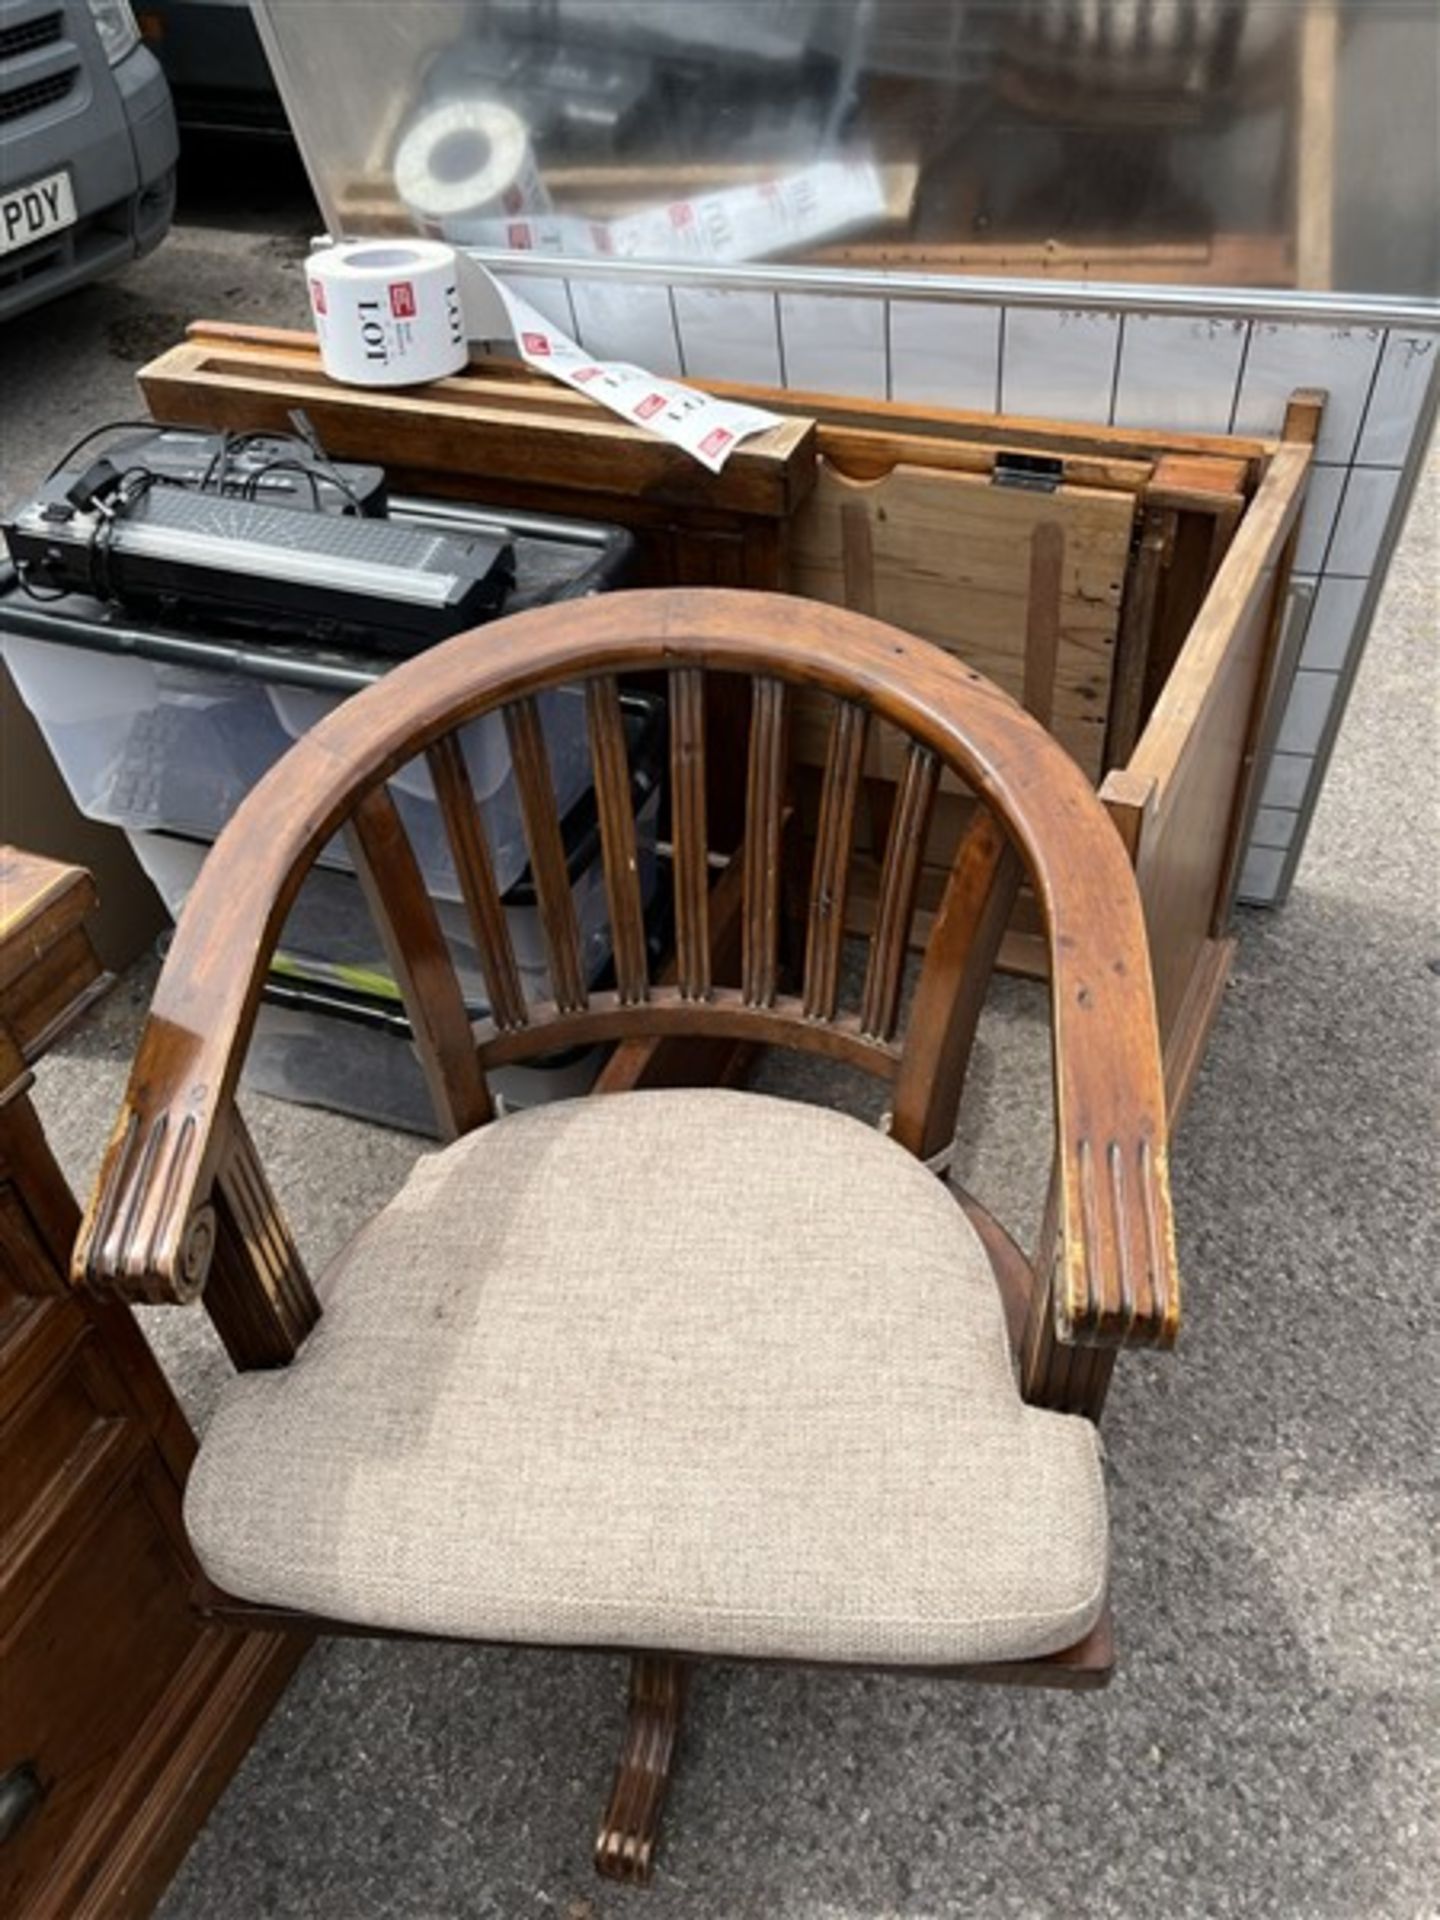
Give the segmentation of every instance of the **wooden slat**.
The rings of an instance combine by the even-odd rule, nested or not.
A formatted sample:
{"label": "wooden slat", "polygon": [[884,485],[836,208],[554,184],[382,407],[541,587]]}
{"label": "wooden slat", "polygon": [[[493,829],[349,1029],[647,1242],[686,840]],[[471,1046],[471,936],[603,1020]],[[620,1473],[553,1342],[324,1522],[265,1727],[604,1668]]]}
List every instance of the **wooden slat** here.
{"label": "wooden slat", "polygon": [[1189,987],[1164,1042],[1164,1066],[1169,1124],[1173,1133],[1178,1127],[1203,1061],[1209,1033],[1217,1016],[1233,964],[1237,942],[1231,937],[1207,941],[1193,970]]}
{"label": "wooden slat", "polygon": [[746,815],[744,909],[742,940],[742,991],[747,1004],[766,1007],[774,1003],[777,987],[782,824],[786,746],[787,688],[781,680],[758,676],[754,681],[748,765]]}
{"label": "wooden slat", "polygon": [[586,682],[587,714],[617,986],[622,1004],[642,1004],[648,995],[648,971],[643,902],[640,885],[632,792],[618,684],[614,676],[603,675]]}
{"label": "wooden slat", "polygon": [[1032,529],[1024,640],[1022,703],[1048,730],[1052,721],[1061,632],[1065,549],[1065,531],[1059,521],[1043,520]]}
{"label": "wooden slat", "polygon": [[[1236,790],[1226,853],[1217,889],[1211,926],[1212,937],[1223,937],[1233,908],[1243,861],[1261,797],[1263,778],[1283,722],[1285,699],[1300,657],[1304,639],[1304,622],[1291,618],[1291,584],[1300,531],[1298,514],[1282,546],[1276,565],[1277,579]],[[1321,428],[1325,399],[1323,391],[1298,388],[1292,395],[1284,414],[1283,433],[1287,443],[1314,451]]]}
{"label": "wooden slat", "polygon": [[[993,476],[997,460],[1005,454],[1034,452],[1021,436],[1008,446],[961,439],[943,433],[928,438],[925,432],[832,425],[822,420],[818,430],[818,450],[823,460],[837,471],[858,480],[882,478],[900,464],[976,474],[988,479]],[[1058,453],[1063,485],[1117,488],[1137,494],[1147,489],[1154,468],[1152,460]]]}
{"label": "wooden slat", "polygon": [[[943,408],[931,402],[909,403],[708,380],[690,383],[721,397],[762,405],[782,415],[814,415],[829,428],[841,426],[876,432],[925,434],[994,446],[1053,450],[1070,459],[1092,454],[1097,460],[1153,460],[1170,451],[1261,462],[1278,443],[1272,438],[1113,427],[1024,415],[1000,415]],[[258,346],[305,358],[318,375],[321,366],[314,334],[306,330],[265,328],[203,318],[187,324],[186,342],[212,352],[249,353]],[[501,385],[543,393],[562,403],[577,398],[518,362],[489,358],[474,363],[454,379],[488,395]],[[1089,474],[1068,472],[1068,479],[1089,480]],[[158,362],[139,372],[143,384]]]}
{"label": "wooden slat", "polygon": [[442,1134],[452,1139],[491,1119],[493,1111],[453,962],[421,872],[388,789],[381,783],[359,800],[346,826],[346,840],[395,977],[400,984],[417,1052],[429,1087]]}
{"label": "wooden slat", "polygon": [[1295,153],[1295,240],[1296,284],[1309,289],[1335,286],[1337,175],[1342,149],[1339,71],[1342,33],[1348,31],[1348,21],[1342,25],[1341,9],[1332,2],[1305,8],[1299,27]]}
{"label": "wooden slat", "polygon": [[876,612],[874,546],[868,513],[863,501],[849,500],[840,506],[840,531],[843,602],[851,610],[875,618]]}
{"label": "wooden slat", "polygon": [[[957,245],[925,240],[889,240],[873,243],[856,239],[822,247],[807,255],[807,265],[874,273],[939,275],[949,279],[1022,278],[1026,280],[1128,282],[1147,286],[1177,284],[1192,290],[1204,285],[1230,288],[1329,285],[1329,279],[1297,281],[1291,242],[1284,231],[1215,233],[1162,241],[1145,238],[1132,243],[1104,244],[1089,240],[1068,244],[1050,236],[992,242],[969,240]],[[1244,20],[1241,14],[1226,13],[1227,20]],[[1094,17],[1103,22],[1108,15],[1102,10]]]}
{"label": "wooden slat", "polygon": [[862,996],[860,1020],[862,1033],[889,1039],[897,1024],[904,960],[929,821],[938,779],[939,763],[934,753],[911,742],[896,803],[881,876],[878,910]]}
{"label": "wooden slat", "polygon": [[1242,506],[1251,478],[1248,462],[1232,454],[1199,455],[1176,452],[1163,454],[1157,461],[1146,494],[1147,505],[1185,510],[1225,511],[1237,498]]}
{"label": "wooden slat", "polygon": [[[999,414],[944,408],[930,401],[910,403],[711,380],[704,388],[718,397],[761,405],[777,413],[810,416],[820,423],[823,441],[837,428],[978,443],[1003,448],[1052,451],[1069,460],[1088,455],[1100,460],[1153,460],[1168,452],[1239,457],[1259,465],[1278,444],[1271,438],[1115,427],[1030,415]],[[204,322],[206,338],[223,336],[223,323]],[[1081,477],[1067,470],[1067,478]]]}
{"label": "wooden slat", "polygon": [[1212,583],[1237,532],[1246,504],[1243,498],[1237,496],[1215,510],[1205,574],[1206,588]]}
{"label": "wooden slat", "polygon": [[546,947],[552,994],[556,1006],[567,1012],[584,1008],[588,999],[572,890],[538,705],[529,698],[506,705],[503,712],[531,864],[531,870]]}
{"label": "wooden slat", "polygon": [[[756,1048],[744,1040],[722,1035],[711,1038],[643,1036],[620,1040],[593,1086],[592,1093],[630,1092],[653,1087],[720,1085],[743,1086]],[[710,893],[709,906],[713,979],[723,982],[739,978],[743,897],[743,856],[737,853],[720,872]],[[673,954],[660,975],[659,986],[674,986],[677,975]]]}
{"label": "wooden slat", "polygon": [[595,990],[586,1009],[563,1015],[547,1004],[532,1007],[532,1023],[526,1030],[480,1035],[480,1051],[487,1070],[534,1058],[538,1053],[650,1035],[662,1039],[683,1035],[706,1041],[729,1038],[754,1046],[790,1047],[844,1062],[882,1079],[893,1079],[901,1055],[897,1041],[862,1032],[858,1016],[844,1013],[831,1022],[805,1021],[798,996],[779,992],[769,1008],[748,1004],[740,988],[714,985],[703,1001],[686,995],[676,986],[655,984],[644,1006],[622,1006],[613,990]]}
{"label": "wooden slat", "polygon": [[[607,221],[654,205],[658,192],[675,201],[774,180],[773,164],[739,159],[666,164],[661,188],[652,165],[608,158],[545,166],[545,194],[560,212],[574,214],[587,221]],[[338,230],[372,236],[384,233],[413,238],[413,219],[396,196],[391,161],[406,103],[401,95],[392,102],[393,120],[383,115],[364,162],[353,174],[339,174],[333,183],[341,219]],[[883,202],[867,220],[866,234],[910,231],[921,171],[917,159],[881,161],[876,168]]]}
{"label": "wooden slat", "polygon": [[837,1002],[840,958],[845,930],[846,902],[855,815],[869,722],[868,712],[852,702],[836,702],[826,760],[810,894],[803,999],[806,1018],[827,1020],[833,1017]]}
{"label": "wooden slat", "polygon": [[924,1159],[940,1151],[953,1138],[962,1091],[980,1014],[1021,879],[1021,865],[990,810],[978,804],[958,849],[934,925],[907,1026],[905,1050],[893,1105],[892,1137]]}
{"label": "wooden slat", "polygon": [[293,1358],[322,1311],[243,1119],[236,1109],[230,1118],[227,1145],[218,1170],[215,1189],[216,1243],[202,1301],[233,1363],[240,1370],[284,1365]]}
{"label": "wooden slat", "polygon": [[486,984],[493,1022],[502,1029],[523,1026],[527,1019],[524,993],[506,916],[497,887],[488,841],[482,824],[463,750],[457,736],[449,733],[434,744],[426,756],[459,879],[463,899]]}
{"label": "wooden slat", "polygon": [[1149,506],[1143,512],[1140,531],[1127,579],[1118,632],[1105,751],[1106,767],[1124,766],[1139,739],[1149,661],[1162,575],[1175,544],[1176,511]]}
{"label": "wooden slat", "polygon": [[[996,962],[999,971],[1026,979],[1047,980],[1050,974],[1047,939],[1034,921],[1037,911],[1033,899],[1021,889],[1011,923],[1002,940]],[[868,855],[859,855],[853,860],[847,909],[847,933],[853,937],[868,937],[874,930],[879,887],[879,863]],[[948,871],[923,865],[917,892],[917,901],[910,932],[911,953],[923,953],[931,937],[948,879]]]}
{"label": "wooden slat", "polygon": [[596,498],[629,493],[671,506],[783,519],[808,492],[816,466],[814,423],[790,418],[738,445],[720,475],[708,474],[684,452],[578,394],[551,385],[510,387],[464,372],[417,389],[349,389],[327,379],[311,338],[298,336],[293,350],[226,341],[207,328],[153,361],[138,376],[155,418],[220,427],[289,430],[291,410],[303,407],[333,457],[356,457],[359,446],[382,450],[387,467],[461,476],[470,486],[481,472],[489,489],[511,495],[515,486],[552,486]]}
{"label": "wooden slat", "polygon": [[705,778],[704,675],[699,668],[679,668],[670,673],[671,791],[676,930],[677,981],[683,998],[701,1000],[709,996],[711,981],[708,911],[709,878]]}

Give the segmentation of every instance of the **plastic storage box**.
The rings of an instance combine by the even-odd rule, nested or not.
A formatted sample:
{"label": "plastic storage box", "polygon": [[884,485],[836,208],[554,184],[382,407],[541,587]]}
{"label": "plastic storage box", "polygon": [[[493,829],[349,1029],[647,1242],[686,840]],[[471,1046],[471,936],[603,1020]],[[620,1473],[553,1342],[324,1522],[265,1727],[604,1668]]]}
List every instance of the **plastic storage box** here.
{"label": "plastic storage box", "polygon": [[[133,830],[168,829],[210,840],[217,837],[249,790],[308,727],[340,703],[346,694],[296,687],[134,656],[109,656],[86,649],[6,634],[3,651],[20,693],[38,722],[76,804],[86,816]],[[503,721],[491,714],[464,730],[465,752],[502,890],[518,877],[527,859]],[[400,770],[391,787],[431,891],[455,901],[460,893],[429,775],[422,760]],[[558,805],[563,811],[582,794],[590,779],[583,696],[574,689],[560,689],[541,698],[540,707]],[[323,855],[326,865],[348,869],[349,857],[338,839]]]}
{"label": "plastic storage box", "polygon": [[[400,1003],[400,996],[357,881],[351,875],[316,867],[307,878],[288,917],[272,969],[275,975]],[[178,918],[209,851],[209,845],[167,834],[131,831],[126,837],[173,917]],[[595,979],[610,959],[611,943],[603,875],[597,845],[582,847],[578,868],[571,838],[573,895],[586,978]],[[507,920],[526,999],[541,1000],[550,994],[547,964],[538,906],[526,871],[506,891]],[[441,898],[436,905],[469,1008],[478,1019],[489,1013],[485,985],[463,905]],[[649,900],[654,890],[659,788],[649,779],[636,819],[637,849],[643,898]],[[586,813],[586,795],[566,818]]]}
{"label": "plastic storage box", "polygon": [[[358,883],[352,875],[315,868],[308,876],[286,921],[246,1060],[245,1084],[262,1093],[421,1133],[435,1133],[430,1101],[401,1002]],[[642,898],[654,916],[663,909],[657,848],[665,749],[664,704],[653,696],[626,694],[623,699],[636,823],[637,859]],[[591,788],[567,812],[562,822],[586,978],[597,984],[609,968],[611,944],[595,796]],[[512,1108],[585,1093],[600,1067],[603,1047],[569,1051],[492,1074],[492,1089]],[[207,845],[160,833],[131,832],[131,846],[177,919],[209,851]],[[504,894],[508,925],[527,999],[542,999],[549,994],[548,968],[535,895],[528,870]],[[436,904],[471,1012],[478,1022],[488,1012],[484,984],[463,908],[442,900]]]}
{"label": "plastic storage box", "polygon": [[[319,990],[298,989],[287,1003],[266,1002],[258,1011],[243,1077],[248,1090],[305,1106],[318,1107],[407,1132],[438,1138],[431,1100],[403,1015],[385,1017],[380,1007],[325,997]],[[591,1046],[500,1069],[489,1076],[492,1095],[510,1111],[587,1093],[603,1065],[606,1048]]]}
{"label": "plastic storage box", "polygon": [[[141,623],[111,607],[74,597],[41,605],[14,586],[0,594],[0,647],[81,813],[132,831],[168,830],[209,842],[219,834],[251,787],[302,733],[354,691],[380,678],[392,663],[375,657],[283,644],[243,643]],[[512,515],[518,570],[516,608],[620,583],[631,545],[619,530]],[[463,730],[465,752],[502,890],[519,878],[527,859],[503,722],[494,714]],[[399,770],[391,785],[428,886],[440,898],[459,901],[458,884],[427,769],[422,760]],[[564,814],[587,789],[590,778],[583,695],[563,687],[539,700],[558,808]],[[395,500],[394,517],[445,525],[502,524],[499,515],[445,504]],[[348,855],[338,839],[321,858],[330,868],[349,869]]]}

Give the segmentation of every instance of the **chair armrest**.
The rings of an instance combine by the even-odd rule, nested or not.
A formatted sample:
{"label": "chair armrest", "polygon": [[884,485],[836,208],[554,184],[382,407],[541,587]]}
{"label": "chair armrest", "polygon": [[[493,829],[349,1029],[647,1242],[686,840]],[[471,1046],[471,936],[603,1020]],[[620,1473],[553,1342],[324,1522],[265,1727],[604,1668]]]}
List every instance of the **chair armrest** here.
{"label": "chair armrest", "polygon": [[972,688],[967,702],[944,703],[957,735],[969,724],[973,758],[961,771],[1004,826],[1030,880],[1044,920],[1050,973],[1056,1154],[1052,1221],[1059,1237],[1053,1270],[1044,1236],[1037,1278],[1045,1290],[1055,1340],[1085,1346],[1174,1345],[1181,1316],[1168,1171],[1169,1112],[1145,912],[1131,858],[1113,819],[1073,760],[1038,724],[994,689],[983,694],[994,744],[985,759],[973,753],[982,694]]}
{"label": "chair armrest", "polygon": [[[1088,936],[1082,944],[1067,940],[1064,917],[1055,921],[1051,947],[1057,1153],[1059,1249],[1051,1292],[1055,1334],[1062,1342],[1096,1346],[1172,1346],[1180,1328],[1180,1293],[1169,1183],[1167,1097],[1144,918],[1136,882],[1118,834],[1111,830],[1112,855],[1088,873]],[[1096,844],[1092,857],[1108,850]]]}
{"label": "chair armrest", "polygon": [[1053,1270],[1042,1246],[1040,1273],[1054,1337],[1065,1344],[1171,1346],[1179,1330],[1180,1300],[1168,1174],[1168,1107],[1146,919],[1134,869],[1116,824],[1069,753],[1006,696],[947,659],[931,698],[936,716],[967,755],[951,762],[1003,825],[1032,885],[1044,921],[1050,973],[1057,1183],[1053,1215],[1059,1242]]}
{"label": "chair armrest", "polygon": [[319,1315],[318,1302],[233,1097],[274,939],[301,876],[288,874],[278,882],[251,857],[243,835],[221,837],[176,933],[140,1041],[124,1100],[81,1225],[72,1260],[72,1280],[93,1291],[138,1303],[190,1303],[201,1297],[232,1359],[240,1368],[282,1364],[292,1356]]}
{"label": "chair armrest", "polygon": [[153,1011],[143,1030],[124,1099],[83,1218],[71,1263],[75,1283],[134,1302],[189,1303],[200,1297],[216,1247],[216,1214],[212,1197],[217,1171],[226,1151],[230,1095],[216,1069],[223,1051],[214,1030],[186,1031]]}
{"label": "chair armrest", "polygon": [[[185,1304],[201,1298],[232,1360],[240,1369],[281,1365],[291,1359],[320,1315],[319,1304],[228,1085],[244,1049],[239,1032],[184,1049],[176,1043],[174,1027],[152,1016],[144,1032],[122,1114],[111,1140],[75,1248],[72,1275],[79,1285],[133,1302]],[[205,1070],[218,1052],[226,1064],[214,1079]]]}

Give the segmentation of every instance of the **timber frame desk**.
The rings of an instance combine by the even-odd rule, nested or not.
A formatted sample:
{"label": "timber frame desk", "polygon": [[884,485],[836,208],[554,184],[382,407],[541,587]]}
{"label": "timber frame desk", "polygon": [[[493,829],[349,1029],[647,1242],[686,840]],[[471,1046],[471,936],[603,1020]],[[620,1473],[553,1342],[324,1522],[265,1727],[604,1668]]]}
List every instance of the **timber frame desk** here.
{"label": "timber frame desk", "polygon": [[196,1442],[129,1308],[73,1291],[67,1274],[79,1213],[28,1095],[33,1062],[108,985],[82,923],[96,901],[87,873],[0,846],[0,1538],[0,1910],[15,1920],[127,1920],[149,1912],[306,1649],[306,1640],[203,1623],[189,1607],[196,1567],[182,1531],[181,1494]]}

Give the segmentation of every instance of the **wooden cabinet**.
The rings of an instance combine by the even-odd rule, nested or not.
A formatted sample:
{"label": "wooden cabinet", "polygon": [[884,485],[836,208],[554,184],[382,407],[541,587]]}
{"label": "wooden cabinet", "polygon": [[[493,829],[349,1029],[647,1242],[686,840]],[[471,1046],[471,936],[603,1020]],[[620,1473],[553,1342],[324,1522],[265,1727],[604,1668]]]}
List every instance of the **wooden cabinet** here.
{"label": "wooden cabinet", "polygon": [[[683,455],[525,370],[487,361],[414,394],[348,389],[326,379],[308,335],[197,322],[183,342],[140,371],[140,386],[157,418],[232,431],[285,425],[286,410],[301,404],[334,453],[398,465],[403,483],[427,493],[490,495],[540,510],[617,519],[635,531],[645,584],[783,588],[876,616],[953,651],[1040,717],[1098,786],[1134,863],[1144,902],[1174,1109],[1178,1112],[1201,1059],[1232,956],[1230,905],[1302,632],[1286,615],[1286,592],[1324,395],[1296,393],[1278,439],[1133,430],[712,383],[722,397],[774,410],[783,424],[739,448],[717,482]],[[873,741],[845,893],[848,930],[868,936],[875,926],[878,856],[889,830],[895,765]],[[915,935],[925,942],[969,813],[967,797],[946,781],[925,840]],[[792,742],[798,840],[814,843],[824,736],[812,704],[796,699]],[[727,852],[741,839],[742,762],[711,726],[708,810]],[[1031,973],[1046,965],[1037,901],[1022,891],[1000,965]]]}
{"label": "wooden cabinet", "polygon": [[0,1539],[0,1912],[42,1920],[117,1920],[147,1913],[304,1650],[304,1641],[204,1624],[191,1611],[188,1595],[196,1569],[185,1541],[179,1504],[195,1441],[128,1308],[73,1291],[67,1265],[79,1216],[27,1094],[31,1062],[105,982],[81,924],[95,896],[85,873],[0,848]]}

